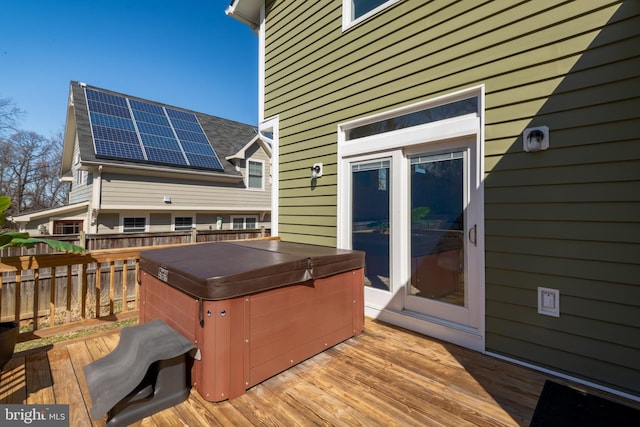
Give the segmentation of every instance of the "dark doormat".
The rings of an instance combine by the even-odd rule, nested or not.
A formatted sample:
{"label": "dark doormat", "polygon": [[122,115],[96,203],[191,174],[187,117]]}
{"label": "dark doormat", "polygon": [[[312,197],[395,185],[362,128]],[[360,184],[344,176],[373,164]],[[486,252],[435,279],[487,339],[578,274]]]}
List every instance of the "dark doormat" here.
{"label": "dark doormat", "polygon": [[580,427],[593,426],[619,427],[626,426],[640,427],[640,411],[630,407],[566,386],[547,380],[544,386],[536,407],[530,426],[533,427],[572,426]]}

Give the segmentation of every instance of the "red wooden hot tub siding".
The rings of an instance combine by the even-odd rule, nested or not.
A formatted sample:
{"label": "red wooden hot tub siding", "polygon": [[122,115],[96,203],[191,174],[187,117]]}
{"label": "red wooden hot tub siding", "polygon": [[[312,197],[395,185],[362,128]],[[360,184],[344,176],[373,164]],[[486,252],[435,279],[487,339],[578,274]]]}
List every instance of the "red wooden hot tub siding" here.
{"label": "red wooden hot tub siding", "polygon": [[160,318],[197,345],[202,359],[195,361],[192,373],[193,386],[208,401],[220,401],[240,396],[249,388],[282,371],[340,342],[363,332],[364,323],[363,268],[307,282],[222,300],[203,302],[204,326],[199,325],[199,300],[174,288],[145,271],[142,272],[140,323]]}

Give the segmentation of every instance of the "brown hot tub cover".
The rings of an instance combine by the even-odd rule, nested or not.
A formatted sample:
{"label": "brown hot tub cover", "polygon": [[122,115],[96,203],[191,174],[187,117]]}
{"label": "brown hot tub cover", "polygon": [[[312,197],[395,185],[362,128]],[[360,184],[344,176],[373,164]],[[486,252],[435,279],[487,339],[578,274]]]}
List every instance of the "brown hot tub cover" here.
{"label": "brown hot tub cover", "polygon": [[275,288],[304,282],[364,267],[364,252],[331,248],[327,247],[270,240],[249,241],[218,242],[141,252],[140,267],[170,285],[190,295],[203,300],[220,300],[254,293]]}

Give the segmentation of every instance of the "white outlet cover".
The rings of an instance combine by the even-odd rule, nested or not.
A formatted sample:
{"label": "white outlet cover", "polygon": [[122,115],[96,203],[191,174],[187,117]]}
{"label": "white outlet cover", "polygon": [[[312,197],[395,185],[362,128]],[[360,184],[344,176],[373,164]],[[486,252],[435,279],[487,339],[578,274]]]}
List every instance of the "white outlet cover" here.
{"label": "white outlet cover", "polygon": [[559,290],[550,288],[538,287],[538,313],[541,314],[556,317],[560,317],[560,297]]}

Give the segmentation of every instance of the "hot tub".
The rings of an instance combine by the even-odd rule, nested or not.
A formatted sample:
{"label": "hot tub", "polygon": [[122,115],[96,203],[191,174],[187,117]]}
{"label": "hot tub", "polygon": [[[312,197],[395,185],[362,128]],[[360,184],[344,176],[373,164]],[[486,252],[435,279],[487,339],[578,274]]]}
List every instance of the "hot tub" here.
{"label": "hot tub", "polygon": [[160,318],[195,344],[200,349],[201,359],[195,361],[192,370],[192,384],[204,399],[215,402],[240,396],[249,388],[282,371],[338,343],[361,333],[364,326],[364,252],[269,240],[260,241],[222,242],[147,251],[141,253],[140,322],[144,323]]}

